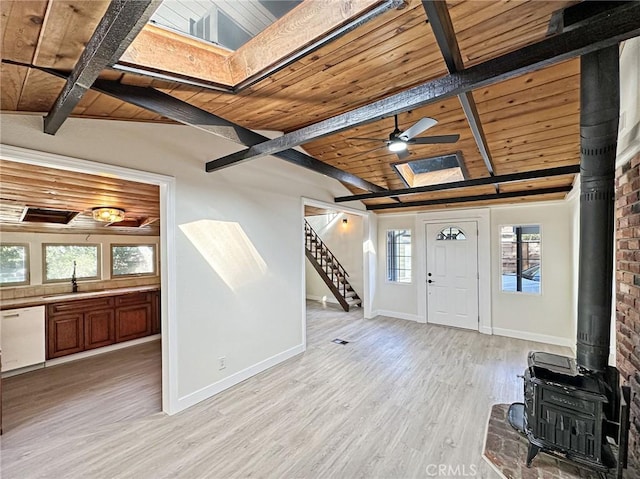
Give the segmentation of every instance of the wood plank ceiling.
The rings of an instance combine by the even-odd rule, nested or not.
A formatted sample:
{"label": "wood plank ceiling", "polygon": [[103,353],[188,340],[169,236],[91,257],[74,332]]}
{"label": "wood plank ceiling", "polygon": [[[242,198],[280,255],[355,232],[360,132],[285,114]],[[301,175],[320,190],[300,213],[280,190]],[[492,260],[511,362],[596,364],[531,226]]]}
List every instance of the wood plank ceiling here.
{"label": "wood plank ceiling", "polygon": [[[106,69],[100,77],[129,85],[152,86],[193,105],[248,128],[290,132],[447,74],[446,66],[421,2],[414,0],[405,2],[405,9],[391,9],[235,94]],[[579,60],[574,59],[472,91],[496,175],[579,164]],[[66,71],[72,69],[106,8],[109,1],[1,1],[3,59]],[[548,34],[552,15],[578,1],[446,1],[465,68],[544,39]],[[386,138],[393,129],[393,118],[387,118],[306,143],[303,149],[316,158],[390,190],[406,187],[392,165],[398,162],[397,156],[366,142],[350,140],[354,137]],[[409,161],[460,151],[469,179],[490,176],[459,101],[454,97],[399,115],[401,131],[425,116],[439,121],[427,135],[461,135],[456,144],[411,145]],[[33,68],[2,63],[0,105],[3,111],[48,112],[65,81]],[[76,107],[72,116],[139,121],[170,121],[159,115],[91,90]],[[572,185],[574,174],[501,185],[501,193]],[[491,194],[497,192],[493,184],[462,189],[411,195],[411,201]],[[546,195],[482,201],[471,205],[562,199],[565,191]],[[366,205],[398,205],[391,197],[365,200]],[[337,2],[327,1],[324,8],[333,8]],[[443,204],[410,209],[442,208]],[[465,207],[464,202],[447,206]]]}
{"label": "wood plank ceiling", "polygon": [[[154,236],[159,236],[159,186],[134,182],[111,177],[92,175],[14,162],[0,159],[0,223],[3,232],[14,231],[48,233],[119,234]],[[21,222],[21,218],[25,207],[72,211],[80,213],[66,225],[62,224]],[[93,220],[92,209],[101,206],[109,206],[125,209],[125,222],[137,222],[140,226],[122,226],[123,223],[110,225]]]}

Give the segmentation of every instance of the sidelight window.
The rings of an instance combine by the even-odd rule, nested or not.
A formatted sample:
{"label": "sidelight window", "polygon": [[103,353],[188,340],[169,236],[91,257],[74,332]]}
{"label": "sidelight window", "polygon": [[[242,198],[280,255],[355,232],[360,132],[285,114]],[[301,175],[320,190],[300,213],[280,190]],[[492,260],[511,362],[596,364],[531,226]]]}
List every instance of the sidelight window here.
{"label": "sidelight window", "polygon": [[387,230],[387,281],[401,283],[411,283],[411,264],[412,260],[411,253],[411,230],[401,229],[403,230]]}
{"label": "sidelight window", "polygon": [[16,244],[2,243],[0,246],[0,286],[10,286],[25,285],[29,284],[29,248],[27,244]]}
{"label": "sidelight window", "polygon": [[541,239],[540,226],[536,225],[501,226],[501,273],[502,291],[513,292],[519,292],[539,294],[541,290]]}

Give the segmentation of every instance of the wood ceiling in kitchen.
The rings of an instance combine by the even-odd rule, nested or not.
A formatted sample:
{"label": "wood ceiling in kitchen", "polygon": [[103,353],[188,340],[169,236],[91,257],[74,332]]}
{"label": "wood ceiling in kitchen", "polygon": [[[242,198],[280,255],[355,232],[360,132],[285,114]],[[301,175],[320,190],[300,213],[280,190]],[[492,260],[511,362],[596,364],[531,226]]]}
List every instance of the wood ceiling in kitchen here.
{"label": "wood ceiling in kitchen", "polygon": [[[129,181],[107,176],[99,176],[21,163],[0,159],[0,230],[25,232],[103,234],[159,235],[159,186]],[[81,212],[67,225],[47,223],[29,223],[19,221],[26,206],[32,207],[74,211]],[[136,220],[147,225],[139,227],[108,226],[92,219],[92,208],[100,206],[110,206],[125,209],[127,220]]]}

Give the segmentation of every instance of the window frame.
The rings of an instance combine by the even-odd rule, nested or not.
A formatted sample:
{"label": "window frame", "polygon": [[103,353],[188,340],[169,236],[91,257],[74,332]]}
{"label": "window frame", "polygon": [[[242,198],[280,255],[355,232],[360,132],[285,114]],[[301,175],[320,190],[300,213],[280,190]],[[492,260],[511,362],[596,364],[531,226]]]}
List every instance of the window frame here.
{"label": "window frame", "polygon": [[[410,285],[414,283],[413,258],[413,232],[411,228],[391,228],[386,230],[385,239],[385,250],[386,254],[385,263],[386,263],[385,270],[385,281],[390,284],[405,285]],[[398,271],[408,271],[405,269],[399,269],[396,263],[395,268],[395,274],[393,275],[396,279],[391,279],[391,251],[389,239],[389,232],[398,232],[401,231],[408,232],[410,241],[409,244],[411,248],[411,253],[409,257],[409,264],[410,266],[408,270],[410,277],[409,281],[400,281],[396,278],[398,277]],[[394,245],[398,245],[398,243],[394,241]],[[399,257],[396,253],[395,258]]]}
{"label": "window frame", "polygon": [[[543,293],[543,287],[542,274],[543,270],[542,266],[543,250],[542,242],[543,230],[542,225],[538,223],[512,223],[508,224],[499,225],[499,256],[498,254],[499,289],[501,293],[510,294],[523,294],[535,296],[541,296]],[[503,252],[502,229],[506,227],[510,227],[514,229],[518,227],[538,227],[538,234],[540,238],[539,243],[539,256],[538,265],[540,278],[538,290],[537,292],[518,290],[507,290],[503,289],[503,267],[502,263],[503,259]],[[517,248],[517,240],[515,243]]]}
{"label": "window frame", "polygon": [[91,247],[96,247],[97,255],[96,261],[97,265],[96,272],[96,276],[86,277],[76,277],[76,282],[94,281],[102,279],[101,271],[102,261],[102,243],[59,243],[42,243],[42,284],[64,283],[71,281],[71,276],[63,279],[47,279],[47,261],[46,248],[49,246],[68,246]]}
{"label": "window frame", "polygon": [[31,285],[30,262],[30,258],[31,254],[30,247],[30,243],[10,242],[0,242],[0,247],[5,246],[19,246],[24,247],[25,251],[25,263],[26,277],[25,281],[17,282],[12,282],[8,283],[0,281],[0,288],[1,288]]}
{"label": "window frame", "polygon": [[[158,263],[158,249],[157,244],[153,243],[111,243],[109,246],[110,279],[131,278],[138,277],[157,276],[159,272]],[[153,250],[153,272],[149,273],[119,274],[114,276],[113,251],[113,247],[124,247],[129,247],[150,246]]]}

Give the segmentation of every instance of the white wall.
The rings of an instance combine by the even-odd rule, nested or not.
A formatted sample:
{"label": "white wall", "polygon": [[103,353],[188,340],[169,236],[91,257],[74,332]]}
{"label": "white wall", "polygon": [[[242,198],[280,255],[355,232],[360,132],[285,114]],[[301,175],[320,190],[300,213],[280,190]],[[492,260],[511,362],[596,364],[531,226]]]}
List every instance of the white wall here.
{"label": "white wall", "polygon": [[[274,158],[263,158],[210,174],[204,172],[205,161],[239,150],[239,146],[198,130],[182,126],[94,120],[69,119],[55,136],[42,134],[42,118],[33,116],[2,114],[0,139],[6,144],[141,170],[175,177],[175,213],[177,228],[168,234],[175,236],[176,258],[175,296],[177,314],[175,319],[177,396],[171,412],[185,408],[256,372],[303,350],[304,272],[303,261],[301,195],[330,203],[335,196],[350,194],[348,190],[335,181]],[[218,371],[218,357],[226,356],[227,369]]]}
{"label": "white wall", "polygon": [[[573,288],[572,239],[573,212],[568,202],[560,201],[508,207],[496,207],[491,209],[492,287],[492,326],[494,334],[516,337],[572,347],[575,343]],[[541,294],[510,293],[501,291],[500,227],[508,225],[541,225]]]}
{"label": "white wall", "polygon": [[[406,215],[378,215],[377,228],[377,257],[376,267],[377,271],[376,294],[373,304],[374,313],[382,315],[417,321],[421,320],[418,309],[418,296],[417,291],[418,277],[416,273],[417,269],[417,251],[421,246],[416,240],[416,213]],[[386,265],[386,241],[387,231],[394,229],[406,229],[411,231],[412,237],[412,283],[401,283],[389,282],[385,279],[387,274]]]}
{"label": "white wall", "polygon": [[[364,289],[363,282],[363,224],[364,220],[361,216],[345,213],[335,213],[337,214],[319,215],[312,216],[305,218],[321,239],[342,265],[349,275],[348,280],[358,295],[362,298]],[[306,295],[308,299],[320,300],[325,296],[327,301],[337,303],[336,299],[309,261],[305,259]],[[342,223],[346,217],[347,224]]]}
{"label": "white wall", "polygon": [[627,161],[640,149],[640,36],[626,41],[621,45],[620,60],[620,77],[621,81],[620,102],[620,113],[619,134],[617,152],[618,166]]}
{"label": "white wall", "polygon": [[[480,313],[481,317],[480,330],[484,332],[569,346],[575,345],[575,322],[573,291],[573,211],[569,202],[556,202],[474,209],[464,209],[400,215],[378,215],[377,266],[378,270],[374,310],[380,314],[422,322],[426,322],[425,256],[426,248],[424,232],[425,222],[432,221],[446,222],[448,218],[466,218],[478,221],[479,231]],[[500,292],[500,239],[499,226],[510,224],[540,224],[542,228],[542,295],[507,293]],[[385,281],[386,267],[386,233],[387,229],[411,229],[413,240],[413,282],[408,285],[389,283]]]}

